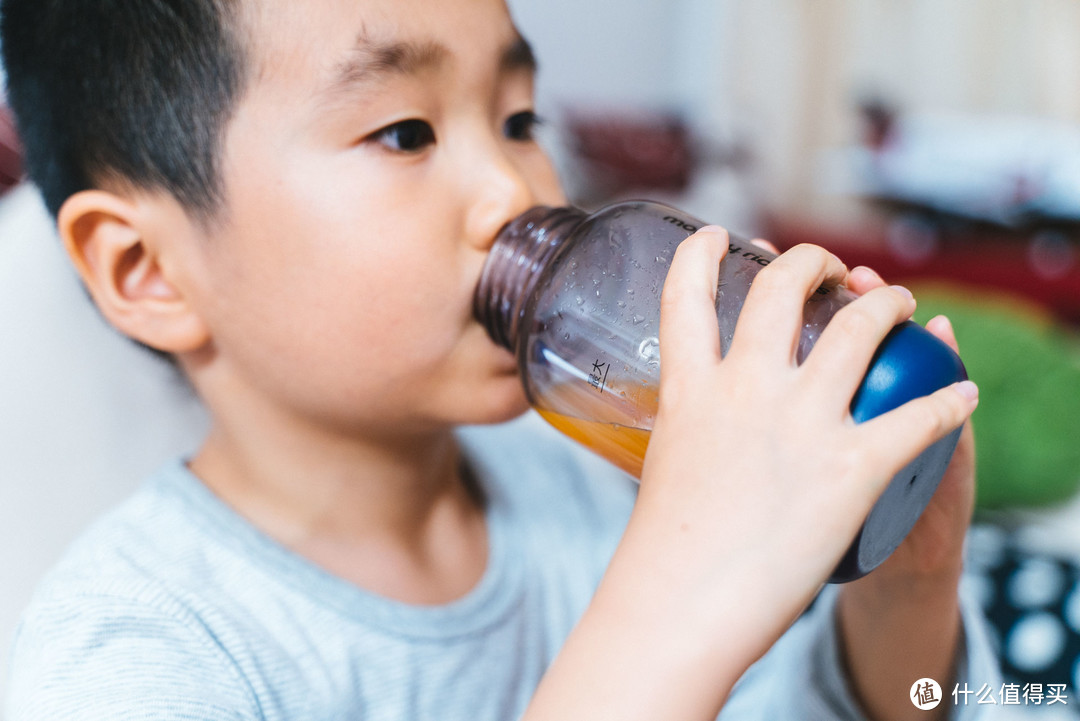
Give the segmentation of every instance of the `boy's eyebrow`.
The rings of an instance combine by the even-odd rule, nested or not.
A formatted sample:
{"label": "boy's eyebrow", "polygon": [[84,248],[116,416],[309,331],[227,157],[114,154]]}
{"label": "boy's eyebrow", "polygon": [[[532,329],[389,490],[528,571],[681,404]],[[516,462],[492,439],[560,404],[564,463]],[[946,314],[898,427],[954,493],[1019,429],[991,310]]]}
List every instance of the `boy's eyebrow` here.
{"label": "boy's eyebrow", "polygon": [[500,69],[504,71],[524,70],[535,73],[539,67],[531,46],[525,38],[519,34],[515,34],[515,38],[505,49],[500,60]]}
{"label": "boy's eyebrow", "polygon": [[[450,52],[445,46],[433,41],[422,42],[406,41],[378,42],[361,33],[348,58],[337,66],[334,78],[323,95],[334,96],[354,86],[371,84],[389,75],[414,75],[426,69],[439,66],[450,56]],[[515,33],[514,39],[505,47],[500,56],[499,69],[504,72],[518,70],[537,71],[537,62],[530,45],[521,35]]]}
{"label": "boy's eyebrow", "polygon": [[337,67],[331,91],[357,84],[375,81],[382,76],[398,74],[415,74],[425,69],[440,65],[450,53],[446,48],[434,42],[399,41],[384,43],[371,40],[362,34],[347,59]]}

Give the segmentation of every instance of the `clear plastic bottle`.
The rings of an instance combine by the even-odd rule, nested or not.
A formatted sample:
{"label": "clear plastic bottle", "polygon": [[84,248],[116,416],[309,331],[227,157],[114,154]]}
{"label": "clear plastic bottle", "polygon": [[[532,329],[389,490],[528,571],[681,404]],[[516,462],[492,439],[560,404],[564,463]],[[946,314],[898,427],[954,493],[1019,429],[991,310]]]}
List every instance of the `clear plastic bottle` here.
{"label": "clear plastic bottle", "polygon": [[[614,203],[590,215],[573,208],[533,207],[505,227],[492,249],[475,296],[474,313],[496,342],[515,353],[529,401],[550,424],[638,478],[657,410],[660,362],[658,337],[661,289],[677,245],[705,224],[667,205],[646,201]],[[966,373],[957,355],[922,327],[910,321],[897,326],[880,346],[851,405],[853,418],[859,423],[966,377]],[[830,580],[837,583],[858,578],[880,564],[902,542],[935,491],[959,438],[958,430],[929,448],[890,482]],[[776,256],[731,235],[729,253],[722,262],[716,304],[722,351],[728,351],[742,305],[754,276]],[[804,324],[797,353],[801,363],[831,317],[855,296],[843,288],[819,289],[805,305]]]}

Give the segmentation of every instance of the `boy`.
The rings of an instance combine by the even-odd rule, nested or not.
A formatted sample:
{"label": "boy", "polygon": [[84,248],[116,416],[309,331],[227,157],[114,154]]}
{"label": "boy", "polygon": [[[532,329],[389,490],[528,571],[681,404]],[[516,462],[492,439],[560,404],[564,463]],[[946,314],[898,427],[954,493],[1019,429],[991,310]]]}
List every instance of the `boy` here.
{"label": "boy", "polygon": [[[911,297],[863,271],[852,274],[823,250],[800,247],[772,265],[755,286],[732,350],[721,364],[711,300],[724,233],[708,228],[680,247],[664,290],[662,402],[637,501],[594,462],[520,426],[454,431],[458,425],[504,422],[527,410],[513,362],[470,317],[471,295],[490,243],[503,224],[532,205],[563,202],[556,178],[533,138],[532,56],[500,0],[101,0],[95,3],[4,0],[2,44],[31,173],[43,189],[69,253],[100,310],[123,333],[174,358],[211,411],[213,429],[195,457],[168,467],[76,545],[36,595],[15,642],[10,721],[32,718],[238,718],[705,719],[724,713],[759,718],[902,717],[916,713],[908,689],[921,676],[949,681],[958,662],[977,675],[986,659],[962,626],[957,595],[961,545],[971,501],[970,441],[966,441],[931,508],[905,545],[875,574],[823,600],[732,693],[742,673],[780,637],[816,593],[887,479],[925,446],[966,420],[976,403],[973,385],[960,384],[856,428],[845,409],[879,339],[914,309]],[[790,361],[801,305],[814,287],[844,281],[866,294],[835,322],[801,368]]]}

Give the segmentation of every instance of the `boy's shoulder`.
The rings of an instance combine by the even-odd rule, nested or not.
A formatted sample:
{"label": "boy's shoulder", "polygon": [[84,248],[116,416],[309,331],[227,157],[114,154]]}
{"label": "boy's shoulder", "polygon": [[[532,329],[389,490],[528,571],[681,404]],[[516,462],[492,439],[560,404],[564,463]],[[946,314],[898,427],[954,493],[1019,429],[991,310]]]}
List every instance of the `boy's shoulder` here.
{"label": "boy's shoulder", "polygon": [[[185,520],[191,508],[182,499],[183,462],[177,461],[159,470],[122,504],[100,518],[77,539],[42,580],[24,612],[13,639],[7,712],[13,718],[106,718],[114,709],[151,714],[156,710],[170,708],[189,710],[186,700],[210,690],[237,709],[255,709],[255,693],[207,617],[213,596],[199,590],[214,585],[212,578],[198,579],[208,560],[218,552],[208,534],[193,532]],[[154,699],[150,706],[140,706],[140,699]]]}
{"label": "boy's shoulder", "polygon": [[[283,705],[282,718],[292,718],[313,702],[310,690],[350,684],[350,664],[380,674],[388,644],[405,660],[416,638],[428,648],[442,647],[453,669],[481,652],[498,659],[521,652],[522,637],[539,650],[563,639],[576,617],[566,609],[583,610],[620,537],[634,499],[633,484],[621,473],[562,438],[537,419],[528,417],[502,426],[459,429],[462,452],[487,497],[492,552],[484,579],[468,596],[445,607],[410,607],[371,595],[329,574],[266,537],[215,496],[179,460],[163,468],[123,504],[97,522],[79,538],[41,584],[22,621],[13,650],[13,704],[30,710],[18,718],[78,716],[86,697],[122,696],[137,708],[150,697],[185,708],[195,699],[212,698],[224,708],[251,708],[250,718],[260,718],[260,704]],[[499,660],[480,670],[514,666]],[[323,663],[339,656],[350,663]],[[319,717],[340,717],[331,710]]]}
{"label": "boy's shoulder", "polygon": [[180,459],[164,464],[127,499],[91,524],[67,549],[38,585],[30,609],[58,600],[95,597],[110,597],[118,601],[127,599],[153,603],[155,597],[162,601],[170,597],[169,588],[188,586],[197,573],[199,557],[220,552],[220,547],[202,515],[194,511],[200,502],[194,496],[200,492]]}
{"label": "boy's shoulder", "polygon": [[[101,596],[180,599],[194,589],[200,593],[229,583],[238,572],[274,574],[268,564],[283,551],[217,498],[178,459],[161,467],[128,499],[92,524],[70,547],[38,586],[35,603],[58,597]],[[555,431],[532,412],[516,420],[495,426],[461,427],[457,434],[465,458],[494,510],[516,528],[516,535],[567,536],[594,536],[582,544],[598,547],[601,556],[614,548],[634,501],[636,485],[624,474]]]}

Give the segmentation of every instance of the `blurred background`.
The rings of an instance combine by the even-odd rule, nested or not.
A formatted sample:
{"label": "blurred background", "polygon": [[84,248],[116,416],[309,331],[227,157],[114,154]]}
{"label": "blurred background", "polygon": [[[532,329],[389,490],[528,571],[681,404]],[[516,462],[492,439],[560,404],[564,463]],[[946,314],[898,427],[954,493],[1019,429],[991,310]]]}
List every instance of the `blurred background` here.
{"label": "blurred background", "polygon": [[[767,237],[783,248],[805,241],[825,245],[851,265],[869,264],[889,280],[911,286],[920,302],[919,321],[944,312],[952,319],[970,375],[981,387],[981,404],[974,419],[978,444],[978,513],[969,542],[969,587],[989,615],[1007,680],[989,696],[1009,717],[1080,718],[1080,571],[1080,339],[1080,4],[1070,0],[705,0],[532,3],[510,2],[541,61],[539,103],[572,200],[588,208],[630,196],[663,199],[744,235]],[[1068,703],[1049,703],[1050,684],[1067,692]]]}
{"label": "blurred background", "polygon": [[[979,510],[970,541],[968,585],[987,611],[1005,668],[1007,687],[993,689],[995,702],[1018,717],[1080,718],[1080,404],[1080,4],[1072,0],[813,0],[510,0],[511,9],[540,59],[539,110],[546,120],[544,139],[556,158],[572,201],[587,208],[630,196],[666,200],[707,221],[787,247],[805,241],[827,246],[851,265],[864,264],[913,289],[920,301],[919,321],[945,312],[953,321],[970,374],[983,391],[977,415]],[[0,642],[3,646],[35,580],[90,518],[125,494],[163,458],[197,443],[203,415],[168,371],[109,332],[89,308],[63,258],[34,190],[22,183],[15,128],[0,108],[0,295],[0,536]],[[1050,684],[1064,684],[1068,702],[1050,704]]]}

